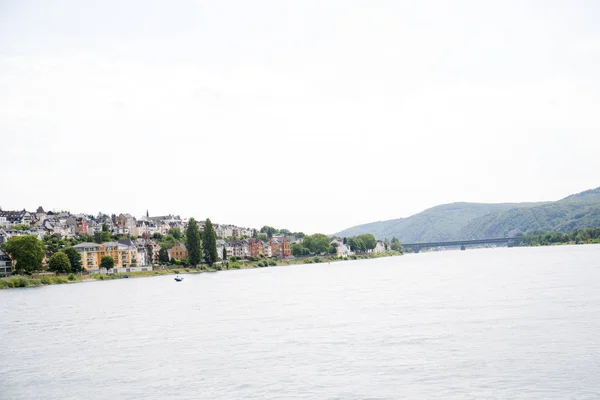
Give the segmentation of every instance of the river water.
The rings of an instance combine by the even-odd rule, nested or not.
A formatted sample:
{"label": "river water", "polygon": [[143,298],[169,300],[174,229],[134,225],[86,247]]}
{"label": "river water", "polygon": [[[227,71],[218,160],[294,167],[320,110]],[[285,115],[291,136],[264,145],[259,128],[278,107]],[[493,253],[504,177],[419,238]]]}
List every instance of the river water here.
{"label": "river water", "polygon": [[434,398],[452,399],[509,398],[530,399],[600,398],[600,245],[535,248],[505,248],[436,252],[369,260],[220,272],[186,276],[184,283],[176,283],[171,276],[75,284],[0,291],[0,399],[363,399]]}

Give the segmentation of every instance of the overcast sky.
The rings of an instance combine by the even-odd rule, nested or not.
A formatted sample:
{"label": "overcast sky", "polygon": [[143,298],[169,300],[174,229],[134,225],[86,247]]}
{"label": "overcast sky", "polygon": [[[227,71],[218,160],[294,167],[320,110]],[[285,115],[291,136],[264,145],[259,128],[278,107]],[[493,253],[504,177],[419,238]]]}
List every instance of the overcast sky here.
{"label": "overcast sky", "polygon": [[361,223],[409,216],[431,206],[455,201],[492,202],[555,200],[600,184],[600,3],[596,1],[345,1],[148,1],[54,1],[0,0],[0,205],[3,209],[44,208],[89,213],[175,214],[252,227],[271,225],[296,231],[331,233]]}

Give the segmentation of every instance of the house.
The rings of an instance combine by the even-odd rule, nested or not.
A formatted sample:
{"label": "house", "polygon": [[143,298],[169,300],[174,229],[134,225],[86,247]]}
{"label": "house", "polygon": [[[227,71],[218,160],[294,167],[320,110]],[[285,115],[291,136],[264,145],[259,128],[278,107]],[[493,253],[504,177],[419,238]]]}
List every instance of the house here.
{"label": "house", "polygon": [[231,243],[233,256],[237,257],[238,258],[246,258],[250,256],[249,244],[247,240],[240,240],[236,241],[232,241]]}
{"label": "house", "polygon": [[13,270],[13,266],[11,258],[9,257],[7,253],[0,249],[0,275],[6,275],[11,274]]}
{"label": "house", "polygon": [[186,247],[185,244],[181,243],[176,243],[172,248],[168,250],[169,259],[181,260],[189,258],[188,257],[188,252]]}
{"label": "house", "polygon": [[264,245],[262,241],[258,239],[250,238],[251,239],[247,239],[249,250],[249,255],[252,257],[258,257],[262,254],[264,254]]}
{"label": "house", "polygon": [[291,256],[291,248],[289,243],[287,239],[283,234],[278,236],[274,236],[270,239],[269,244],[271,248],[272,257],[286,258]]}
{"label": "house", "polygon": [[336,256],[339,257],[347,257],[354,254],[351,250],[349,245],[343,243],[343,240],[339,239],[334,239],[330,244],[336,248]]}
{"label": "house", "polygon": [[76,235],[81,235],[88,234],[88,230],[87,223],[85,216],[81,215],[73,215],[66,219],[66,223]]}
{"label": "house", "polygon": [[382,253],[387,251],[387,247],[385,243],[383,241],[379,240],[378,240],[375,247],[372,252],[375,253]]}
{"label": "house", "polygon": [[272,256],[272,250],[269,242],[265,242],[263,245],[263,253],[266,257],[271,258]]}
{"label": "house", "polygon": [[0,226],[9,227],[15,225],[31,225],[32,219],[32,215],[28,212],[24,210],[20,211],[8,211],[0,210]]}
{"label": "house", "polygon": [[141,265],[149,265],[153,263],[158,261],[159,256],[160,246],[154,241],[149,239],[139,238],[134,241],[140,255],[140,259],[143,252],[145,260],[145,264]]}
{"label": "house", "polygon": [[223,239],[217,239],[216,243],[218,255],[220,259],[223,259],[223,249],[225,249],[226,253],[226,259],[228,259],[233,256],[233,247]]}
{"label": "house", "polygon": [[136,246],[131,246],[116,242],[108,242],[100,244],[85,242],[72,247],[81,254],[82,260],[82,266],[87,270],[99,270],[99,268],[102,257],[107,256],[111,256],[114,260],[114,264],[115,268],[121,268],[136,267],[140,265],[139,257]]}

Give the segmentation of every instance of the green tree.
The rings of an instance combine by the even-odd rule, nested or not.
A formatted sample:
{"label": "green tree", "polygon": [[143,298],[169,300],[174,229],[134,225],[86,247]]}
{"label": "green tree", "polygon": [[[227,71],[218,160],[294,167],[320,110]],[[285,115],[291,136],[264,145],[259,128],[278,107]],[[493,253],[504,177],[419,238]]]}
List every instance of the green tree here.
{"label": "green tree", "polygon": [[352,251],[357,252],[362,252],[366,251],[366,248],[364,243],[361,238],[355,237],[350,237],[352,238],[348,238],[347,243],[350,247]]}
{"label": "green tree", "polygon": [[377,241],[374,236],[375,235],[369,234],[363,234],[357,236],[356,239],[360,240],[364,243],[364,247],[363,251],[372,250],[376,247],[377,243]]}
{"label": "green tree", "polygon": [[274,227],[268,226],[263,226],[260,230],[260,232],[266,234],[268,238],[272,238],[272,236],[278,232]]}
{"label": "green tree", "polygon": [[303,244],[296,243],[291,245],[291,250],[292,254],[296,257],[304,256],[310,254],[310,250],[302,245]]}
{"label": "green tree", "polygon": [[95,232],[93,238],[94,236],[94,242],[99,244],[103,242],[102,232]]}
{"label": "green tree", "polygon": [[402,245],[399,240],[395,237],[393,237],[390,245],[391,250],[396,251],[403,252]]}
{"label": "green tree", "polygon": [[58,252],[52,255],[48,261],[48,270],[57,273],[71,273],[71,265],[68,256],[62,252]]}
{"label": "green tree", "polygon": [[169,229],[168,234],[172,235],[176,240],[180,240],[182,237],[182,233],[180,229],[181,228],[175,227]]}
{"label": "green tree", "polygon": [[109,256],[104,256],[101,258],[100,267],[106,269],[107,272],[114,267],[114,261],[113,257]]}
{"label": "green tree", "polygon": [[330,239],[327,235],[318,233],[304,237],[303,246],[309,249],[311,253],[318,254],[325,253],[329,251],[330,243]]}
{"label": "green tree", "polygon": [[35,235],[30,235],[26,236],[15,236],[10,238],[1,246],[3,250],[7,252],[15,263],[14,269],[16,273],[20,274],[24,273],[28,274],[42,269],[42,264],[45,253],[43,242],[38,239]]}
{"label": "green tree", "polygon": [[[99,243],[111,241],[111,237],[108,226],[106,223],[103,223],[102,226],[102,230],[100,234],[100,239],[101,241],[96,243]],[[94,237],[96,238],[96,234]]]}
{"label": "green tree", "polygon": [[203,252],[204,258],[207,264],[212,267],[212,266],[218,259],[218,254],[216,242],[216,234],[211,221],[207,218],[204,229],[203,240]]}
{"label": "green tree", "polygon": [[227,259],[227,252],[226,247],[223,247],[222,254],[222,259],[224,263]]}
{"label": "green tree", "polygon": [[158,257],[158,261],[161,263],[169,263],[170,259],[169,261],[168,249],[163,247],[161,247],[159,251]]}
{"label": "green tree", "polygon": [[71,272],[75,273],[79,273],[83,270],[82,266],[82,262],[81,255],[77,250],[72,247],[67,247],[64,251],[69,260],[71,268]]}
{"label": "green tree", "polygon": [[189,261],[191,265],[196,266],[200,263],[202,258],[201,239],[201,235],[196,221],[194,218],[190,218],[186,231],[186,245],[188,253]]}

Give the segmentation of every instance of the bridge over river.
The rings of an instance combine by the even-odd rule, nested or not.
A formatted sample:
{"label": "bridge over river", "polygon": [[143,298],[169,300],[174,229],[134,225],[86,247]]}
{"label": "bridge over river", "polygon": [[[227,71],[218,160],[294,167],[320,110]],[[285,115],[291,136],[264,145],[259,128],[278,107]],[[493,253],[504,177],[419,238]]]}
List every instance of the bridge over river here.
{"label": "bridge over river", "polygon": [[519,245],[522,240],[520,237],[514,237],[512,238],[500,238],[488,239],[472,240],[452,241],[440,242],[418,243],[403,243],[402,245],[404,249],[409,249],[414,252],[418,252],[422,249],[428,248],[447,247],[459,247],[464,250],[466,247],[489,244],[507,245],[509,247]]}

